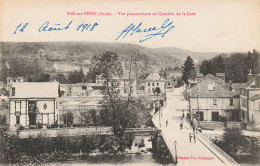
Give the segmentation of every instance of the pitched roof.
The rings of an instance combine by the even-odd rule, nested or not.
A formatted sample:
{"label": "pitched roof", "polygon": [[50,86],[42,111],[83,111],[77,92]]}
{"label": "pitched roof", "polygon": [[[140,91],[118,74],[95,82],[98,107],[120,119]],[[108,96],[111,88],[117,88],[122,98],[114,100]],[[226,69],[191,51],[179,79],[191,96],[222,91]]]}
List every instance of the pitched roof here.
{"label": "pitched roof", "polygon": [[[209,74],[205,76],[204,75],[203,79],[194,86],[191,89],[190,97],[197,97],[197,95],[202,98],[215,98],[234,97],[238,97],[239,93],[238,91],[231,91],[229,90],[230,86],[221,79],[220,79],[216,77],[211,74]],[[216,89],[208,91],[208,81],[206,80],[214,80],[215,83],[213,83],[219,86],[216,86]],[[203,85],[202,87],[200,86]],[[204,82],[205,81],[207,82]]]}
{"label": "pitched roof", "polygon": [[235,91],[239,91],[240,87],[245,84],[243,83],[232,83],[231,86]]}
{"label": "pitched roof", "polygon": [[260,99],[260,94],[257,94],[249,99],[252,101],[254,101]]}
{"label": "pitched roof", "polygon": [[253,77],[253,78],[249,80],[249,81],[245,83],[240,87],[241,89],[254,88],[253,82],[254,84],[255,81],[255,77]]}
{"label": "pitched roof", "polygon": [[59,89],[59,83],[57,82],[21,82],[19,83],[13,83],[12,87],[15,88],[15,95],[10,98],[55,98],[59,97],[58,91]]}
{"label": "pitched roof", "polygon": [[146,80],[156,80],[157,81],[158,80],[165,81],[165,79],[161,77],[159,73],[150,73],[148,77],[147,76]]}

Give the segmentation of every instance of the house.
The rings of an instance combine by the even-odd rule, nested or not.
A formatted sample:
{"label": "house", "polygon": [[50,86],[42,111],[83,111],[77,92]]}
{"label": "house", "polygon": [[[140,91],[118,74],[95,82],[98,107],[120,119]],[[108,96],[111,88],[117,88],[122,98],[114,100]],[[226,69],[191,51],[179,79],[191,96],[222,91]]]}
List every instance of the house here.
{"label": "house", "polygon": [[259,129],[260,127],[260,93],[258,94],[257,94],[250,98],[249,105],[251,109],[249,111],[249,118],[251,121],[255,121],[254,122]]}
{"label": "house", "polygon": [[6,81],[7,85],[11,85],[12,83],[19,82],[24,82],[24,81],[23,77],[7,77]]}
{"label": "house", "polygon": [[156,94],[156,89],[159,89],[160,93],[163,94],[166,92],[166,81],[165,79],[161,77],[159,73],[150,73],[148,77],[144,80],[145,88],[145,93],[149,95],[153,95]]}
{"label": "house", "polygon": [[22,126],[26,126],[34,128],[36,124],[49,125],[53,124],[58,123],[59,112],[58,108],[59,103],[60,85],[58,82],[21,82],[19,83],[13,83],[12,88],[11,96],[9,98],[9,107],[10,127]]}
{"label": "house", "polygon": [[210,74],[208,74],[201,79],[194,87],[190,88],[188,92],[189,110],[191,115],[199,117],[199,121],[219,121],[222,117],[226,118],[231,121],[240,121],[239,102],[239,92],[232,88],[231,84],[227,84],[223,79],[214,76]]}
{"label": "house", "polygon": [[166,83],[166,91],[168,92],[172,92],[174,90],[174,86],[177,85],[177,82],[171,80],[167,80]]}
{"label": "house", "polygon": [[[257,111],[259,112],[259,105],[257,108],[257,103],[259,103],[258,95],[260,94],[260,75],[258,74],[256,74],[253,78],[251,74],[249,74],[249,81],[242,86],[240,88],[240,106],[242,114],[242,118],[244,122],[252,121],[253,119],[257,120],[253,117],[256,117]],[[257,109],[258,107],[258,111]]]}
{"label": "house", "polygon": [[[109,88],[113,93],[123,95],[121,96],[126,96],[131,92],[132,95],[135,96],[137,92],[136,87],[136,80],[134,79],[130,79],[125,75],[121,76],[123,77],[118,77],[114,75],[112,75],[112,79],[111,77],[108,83]],[[102,74],[98,75],[96,75],[96,83],[104,85],[106,82],[106,81],[102,76]],[[130,88],[131,85],[131,90]]]}
{"label": "house", "polygon": [[72,97],[83,96],[97,95],[101,95],[102,92],[106,89],[103,83],[77,83],[75,84],[64,84],[65,87],[67,87],[67,91],[66,91],[64,96],[68,96]]}

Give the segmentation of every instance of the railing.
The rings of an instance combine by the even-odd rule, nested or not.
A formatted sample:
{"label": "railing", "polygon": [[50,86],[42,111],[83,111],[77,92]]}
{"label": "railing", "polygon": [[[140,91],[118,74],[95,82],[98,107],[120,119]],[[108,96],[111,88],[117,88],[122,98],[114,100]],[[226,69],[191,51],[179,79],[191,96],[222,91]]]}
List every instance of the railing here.
{"label": "railing", "polygon": [[203,140],[204,141],[206,142],[212,147],[219,153],[227,160],[231,163],[235,165],[239,165],[236,161],[225,152],[216,145],[211,141],[204,135],[203,134],[198,132],[197,136],[198,134]]}

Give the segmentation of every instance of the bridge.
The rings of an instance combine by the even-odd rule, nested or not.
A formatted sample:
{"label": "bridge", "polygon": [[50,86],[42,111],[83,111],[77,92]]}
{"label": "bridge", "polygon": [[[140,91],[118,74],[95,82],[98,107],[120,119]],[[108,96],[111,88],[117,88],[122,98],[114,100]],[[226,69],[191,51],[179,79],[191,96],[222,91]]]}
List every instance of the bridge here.
{"label": "bridge", "polygon": [[156,132],[159,131],[155,128],[126,128],[125,133],[129,134],[130,133],[136,136],[152,136],[158,133]]}
{"label": "bridge", "polygon": [[[219,166],[224,165],[238,165],[238,163],[201,133],[197,132],[196,137],[196,144],[193,139],[190,143],[189,135],[192,131],[189,122],[182,118],[184,109],[185,111],[187,107],[182,95],[181,94],[181,89],[177,89],[173,92],[169,92],[167,95],[167,105],[160,110],[154,115],[152,120],[154,124],[161,132],[162,137],[165,143],[173,157],[175,162],[179,165],[215,165]],[[183,129],[180,129],[180,125],[181,121],[184,124]]]}

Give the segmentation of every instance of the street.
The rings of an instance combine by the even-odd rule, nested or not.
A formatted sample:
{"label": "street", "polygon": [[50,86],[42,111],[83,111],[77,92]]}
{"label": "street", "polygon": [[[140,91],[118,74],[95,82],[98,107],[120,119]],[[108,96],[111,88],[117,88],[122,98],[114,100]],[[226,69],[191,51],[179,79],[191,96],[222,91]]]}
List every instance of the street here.
{"label": "street", "polygon": [[[162,114],[161,121],[162,133],[169,149],[175,146],[174,144],[175,140],[177,142],[176,147],[177,151],[178,165],[190,165],[188,164],[197,165],[202,165],[206,164],[211,165],[224,165],[224,163],[217,157],[202,143],[197,139],[195,144],[193,137],[190,143],[189,137],[189,133],[193,132],[193,128],[190,128],[190,124],[186,121],[186,112],[184,112],[185,116],[183,122],[183,129],[180,129],[180,125],[182,121],[183,111],[187,106],[181,94],[182,89],[177,88],[172,92],[168,92],[167,95],[166,107],[162,109],[161,116]],[[168,119],[168,124],[166,127],[166,122]]]}

